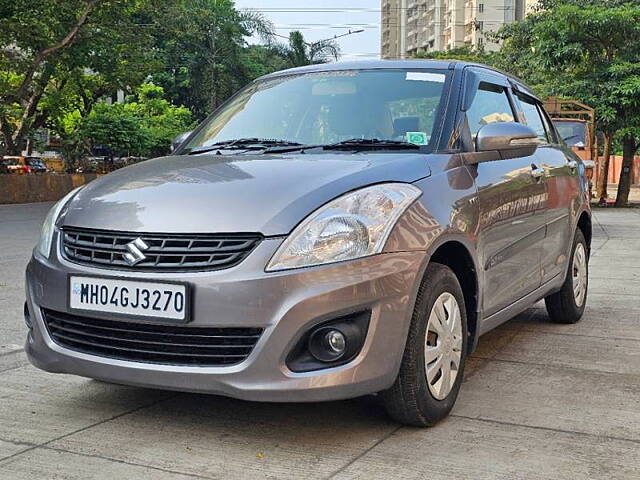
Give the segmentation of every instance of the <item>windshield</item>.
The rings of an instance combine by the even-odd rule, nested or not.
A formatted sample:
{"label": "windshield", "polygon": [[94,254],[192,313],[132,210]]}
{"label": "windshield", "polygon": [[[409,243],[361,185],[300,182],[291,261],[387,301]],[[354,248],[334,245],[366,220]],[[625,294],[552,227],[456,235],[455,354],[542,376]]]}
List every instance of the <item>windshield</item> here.
{"label": "windshield", "polygon": [[436,124],[447,74],[440,70],[407,71],[403,70],[358,70],[310,73],[262,80],[248,86],[205,122],[201,129],[185,147],[186,151],[241,139],[258,139],[308,145],[324,145],[354,139],[370,139],[400,141],[428,146]]}
{"label": "windshield", "polygon": [[554,124],[561,137],[566,143],[569,146],[584,147],[586,144],[586,124],[582,122],[554,121]]}

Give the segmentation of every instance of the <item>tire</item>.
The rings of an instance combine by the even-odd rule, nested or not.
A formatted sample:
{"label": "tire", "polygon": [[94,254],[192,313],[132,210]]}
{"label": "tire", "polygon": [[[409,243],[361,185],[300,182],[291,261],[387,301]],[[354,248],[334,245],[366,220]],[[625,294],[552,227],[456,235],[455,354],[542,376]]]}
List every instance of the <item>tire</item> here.
{"label": "tire", "polygon": [[588,269],[589,251],[583,234],[581,230],[577,229],[575,233],[568,270],[565,281],[560,291],[550,295],[545,298],[546,309],[552,322],[566,324],[572,324],[578,322],[583,315],[587,299],[588,283]]}
{"label": "tire", "polygon": [[[392,387],[380,393],[380,397],[389,415],[395,420],[403,424],[422,427],[434,425],[448,415],[456,401],[462,380],[468,345],[467,319],[463,293],[457,278],[451,269],[441,264],[433,263],[427,267],[417,298],[399,373]],[[453,384],[443,382],[445,369],[449,358],[449,367],[455,365],[451,358],[459,353],[458,365]],[[438,357],[434,349],[430,355],[435,359],[429,362],[430,381],[427,380],[427,367],[425,363],[425,354],[427,350],[427,342],[435,348],[444,349],[445,354]],[[454,299],[459,311],[459,329],[451,326],[451,311],[455,312],[455,305],[450,299]],[[437,334],[433,328],[451,327],[443,331],[444,335]],[[437,323],[438,313],[446,318],[445,324]],[[435,315],[431,323],[430,319],[431,314]],[[438,365],[442,365],[438,375]],[[454,313],[453,325],[456,325]]]}

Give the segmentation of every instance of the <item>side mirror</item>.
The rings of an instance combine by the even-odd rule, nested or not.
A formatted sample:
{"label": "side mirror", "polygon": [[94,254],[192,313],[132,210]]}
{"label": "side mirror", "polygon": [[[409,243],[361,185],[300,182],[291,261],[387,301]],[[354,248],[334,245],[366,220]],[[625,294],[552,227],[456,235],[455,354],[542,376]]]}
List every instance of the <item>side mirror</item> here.
{"label": "side mirror", "polygon": [[192,131],[189,131],[182,133],[175,137],[171,144],[171,152],[172,152],[176,151],[179,146],[191,135]]}
{"label": "side mirror", "polygon": [[541,143],[536,133],[529,127],[521,123],[509,122],[502,122],[498,123],[491,123],[484,126],[478,131],[476,138],[476,151],[480,152],[499,151],[503,158],[512,158],[516,156],[529,156],[533,154]]}

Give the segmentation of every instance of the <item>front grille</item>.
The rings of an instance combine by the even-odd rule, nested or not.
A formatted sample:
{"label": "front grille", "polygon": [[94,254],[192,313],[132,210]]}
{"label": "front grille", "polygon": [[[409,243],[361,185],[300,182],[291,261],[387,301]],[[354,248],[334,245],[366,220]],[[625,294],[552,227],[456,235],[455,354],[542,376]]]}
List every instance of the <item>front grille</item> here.
{"label": "front grille", "polygon": [[[83,229],[72,227],[64,227],[62,234],[63,256],[73,262],[88,265],[129,270],[166,271],[195,270],[218,270],[232,267],[243,261],[260,242],[261,236],[257,234],[169,234],[137,233]],[[124,255],[129,252],[126,245],[140,237],[149,248],[143,251],[145,258],[132,266],[125,259]]]}
{"label": "front grille", "polygon": [[212,366],[226,366],[239,363],[246,359],[262,334],[262,328],[228,327],[194,327],[107,320],[69,314],[43,309],[43,315],[48,332],[55,343],[71,350],[99,356],[130,361],[171,365]]}

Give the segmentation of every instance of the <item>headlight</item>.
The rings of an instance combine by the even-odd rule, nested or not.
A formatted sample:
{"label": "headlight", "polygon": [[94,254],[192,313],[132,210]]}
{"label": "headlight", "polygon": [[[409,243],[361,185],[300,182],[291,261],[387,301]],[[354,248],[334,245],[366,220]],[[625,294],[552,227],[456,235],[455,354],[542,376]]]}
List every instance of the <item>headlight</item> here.
{"label": "headlight", "polygon": [[45,219],[42,227],[41,234],[37,247],[38,252],[44,257],[49,258],[54,231],[57,220],[65,206],[81,187],[78,187],[70,192],[53,206],[49,211]]}
{"label": "headlight", "polygon": [[266,271],[275,271],[323,264],[354,259],[380,253],[394,225],[402,214],[421,194],[420,189],[408,184],[388,183],[367,187],[344,195],[330,202],[310,215],[294,230],[280,247],[267,266]]}

